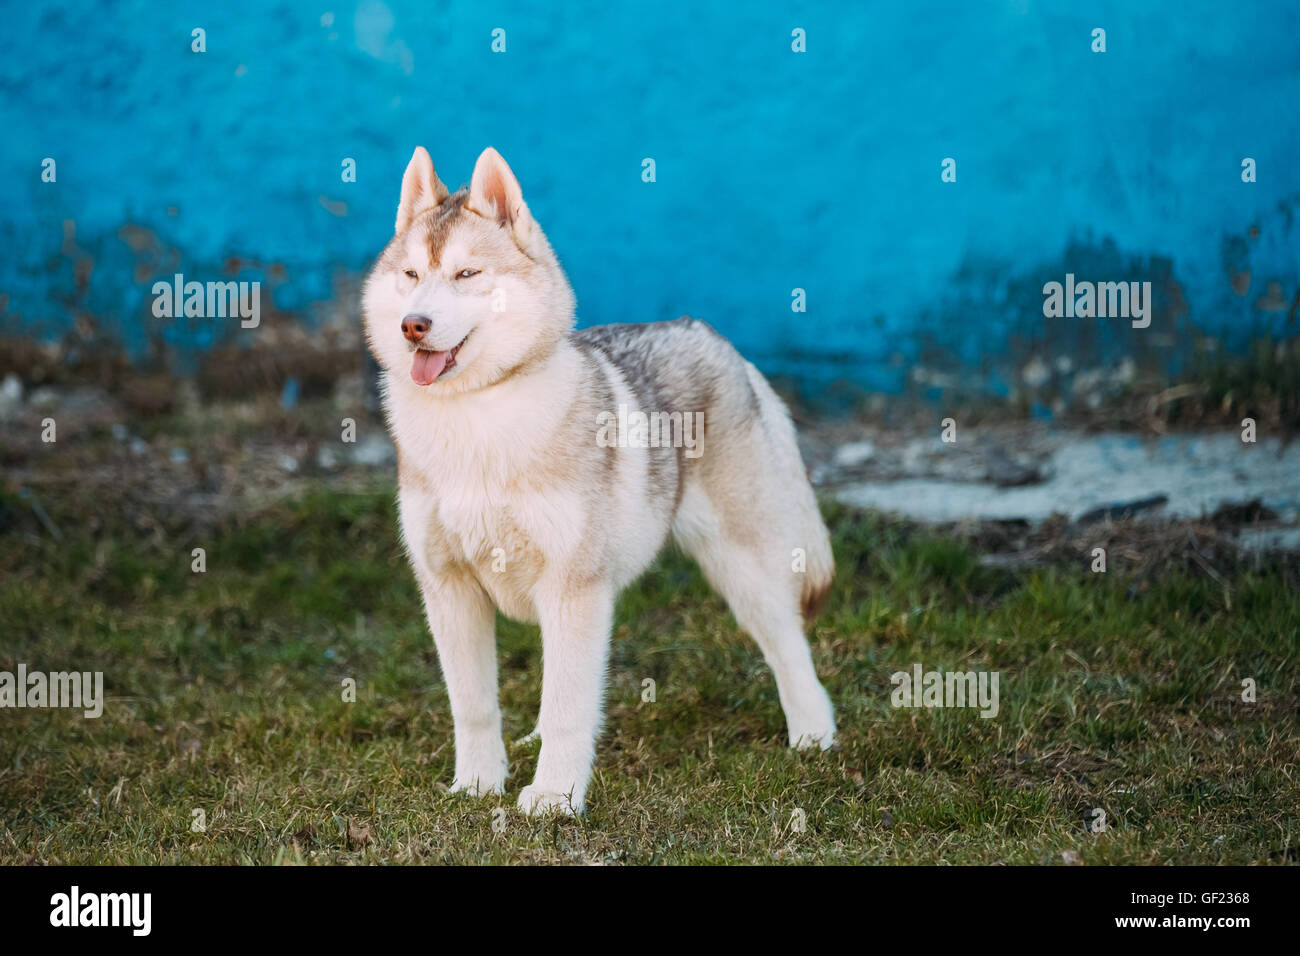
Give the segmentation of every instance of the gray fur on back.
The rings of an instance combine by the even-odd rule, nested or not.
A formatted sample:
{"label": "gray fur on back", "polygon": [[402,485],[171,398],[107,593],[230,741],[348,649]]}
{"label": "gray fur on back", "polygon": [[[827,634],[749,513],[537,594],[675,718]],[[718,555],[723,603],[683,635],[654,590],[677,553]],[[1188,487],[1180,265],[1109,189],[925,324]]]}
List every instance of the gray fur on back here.
{"label": "gray fur on back", "polygon": [[642,410],[686,413],[705,412],[705,428],[722,427],[759,416],[759,402],[746,373],[746,363],[733,346],[707,323],[684,316],[674,321],[638,324],[617,324],[596,326],[572,333],[572,340],[583,351],[599,350],[619,369],[638,398]]}

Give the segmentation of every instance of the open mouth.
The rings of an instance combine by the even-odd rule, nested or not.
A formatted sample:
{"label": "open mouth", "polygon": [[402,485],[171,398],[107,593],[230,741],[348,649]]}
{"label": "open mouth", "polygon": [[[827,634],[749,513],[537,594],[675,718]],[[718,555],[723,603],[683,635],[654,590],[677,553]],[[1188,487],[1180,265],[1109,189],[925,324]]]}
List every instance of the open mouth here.
{"label": "open mouth", "polygon": [[416,347],[410,374],[414,382],[422,386],[430,385],[456,366],[456,356],[469,337],[468,333],[465,338],[450,350],[436,351]]}

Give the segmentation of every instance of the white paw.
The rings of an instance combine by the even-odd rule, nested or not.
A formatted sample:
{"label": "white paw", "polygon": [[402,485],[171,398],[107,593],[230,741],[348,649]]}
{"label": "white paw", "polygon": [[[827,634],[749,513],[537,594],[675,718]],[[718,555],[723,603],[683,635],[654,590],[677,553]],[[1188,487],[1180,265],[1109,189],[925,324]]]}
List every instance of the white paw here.
{"label": "white paw", "polygon": [[569,793],[564,793],[539,789],[532,784],[522,790],[518,799],[518,809],[526,815],[537,816],[554,813],[570,816],[582,813],[583,805],[582,800],[574,801]]}
{"label": "white paw", "polygon": [[462,760],[458,754],[453,783],[449,792],[481,796],[504,793],[508,767],[503,743],[498,739],[476,747],[466,746]]}
{"label": "white paw", "polygon": [[836,731],[833,708],[829,698],[823,688],[818,686],[804,695],[797,705],[786,709],[788,733],[791,747],[800,750],[820,749],[827,750],[836,747],[835,737]]}

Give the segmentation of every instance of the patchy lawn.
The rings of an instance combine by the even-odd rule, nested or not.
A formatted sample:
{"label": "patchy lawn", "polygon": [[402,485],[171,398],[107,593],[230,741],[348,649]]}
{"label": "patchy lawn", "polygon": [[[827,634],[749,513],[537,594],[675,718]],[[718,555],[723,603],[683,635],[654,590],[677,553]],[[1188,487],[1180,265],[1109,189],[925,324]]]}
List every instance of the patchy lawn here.
{"label": "patchy lawn", "polygon": [[[839,575],[830,605],[812,632],[816,663],[838,708],[842,749],[824,754],[790,753],[773,681],[760,656],[686,558],[668,552],[619,603],[603,735],[585,820],[527,820],[512,808],[537,759],[533,746],[512,746],[509,794],[482,800],[446,794],[454,763],[449,708],[412,579],[397,543],[390,485],[340,492],[316,481],[293,500],[272,501],[198,533],[77,520],[94,502],[45,504],[58,541],[11,490],[0,501],[0,669],[103,670],[108,705],[97,721],[69,711],[0,709],[0,862],[94,863],[479,862],[740,863],[1281,863],[1300,857],[1300,718],[1297,693],[1300,605],[1294,569],[1241,564],[1212,578],[1181,566],[1131,573],[1114,557],[1108,574],[1091,574],[1088,555],[1035,568],[986,568],[969,544],[869,514],[832,510]],[[998,670],[1001,712],[985,720],[973,710],[892,708],[893,671]],[[502,700],[508,741],[531,731],[540,694],[540,645],[536,628],[499,621]],[[207,572],[191,572],[191,547],[205,547]],[[1242,679],[1256,681],[1257,702],[1242,701]],[[344,678],[356,679],[356,702],[343,702]],[[655,681],[655,702],[642,701],[644,679]]]}

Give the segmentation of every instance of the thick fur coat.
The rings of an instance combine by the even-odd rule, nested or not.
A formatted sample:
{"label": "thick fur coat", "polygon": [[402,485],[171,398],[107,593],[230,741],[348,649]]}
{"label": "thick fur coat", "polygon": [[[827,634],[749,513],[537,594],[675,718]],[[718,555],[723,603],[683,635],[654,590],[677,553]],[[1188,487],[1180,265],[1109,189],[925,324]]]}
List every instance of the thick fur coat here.
{"label": "thick fur coat", "polygon": [[[836,733],[831,702],[817,678],[803,628],[825,596],[834,571],[831,550],[786,409],[759,372],[707,324],[692,320],[574,330],[575,298],[552,248],[524,201],[518,181],[501,156],[490,147],[479,157],[469,188],[452,193],[439,181],[426,150],[417,147],[403,178],[395,234],[364,284],[367,341],[382,369],[385,410],[398,452],[401,529],[443,671],[455,725],[455,791],[503,793],[508,769],[498,699],[494,611],[542,626],[543,695],[536,726],[541,745],[534,778],[517,799],[525,813],[582,811],[599,733],[614,600],[650,563],[670,536],[693,557],[761,648],[774,674],[793,747],[831,747]],[[664,429],[611,428],[614,417],[654,416]]]}

